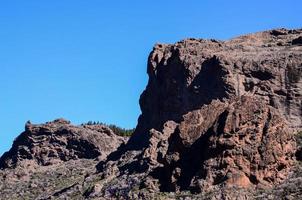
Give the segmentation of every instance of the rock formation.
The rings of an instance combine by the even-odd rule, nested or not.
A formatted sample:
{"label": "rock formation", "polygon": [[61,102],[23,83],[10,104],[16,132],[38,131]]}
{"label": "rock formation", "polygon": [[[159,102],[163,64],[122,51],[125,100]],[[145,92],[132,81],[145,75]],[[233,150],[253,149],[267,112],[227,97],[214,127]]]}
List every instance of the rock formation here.
{"label": "rock formation", "polygon": [[[289,130],[283,120],[275,109],[265,104],[259,99],[248,96],[242,96],[241,98],[232,102],[228,105],[213,103],[205,109],[195,111],[191,113],[184,115],[184,120],[177,125],[173,132],[155,132],[157,138],[163,135],[171,141],[162,152],[151,151],[158,146],[163,146],[161,140],[151,143],[144,153],[144,157],[148,159],[149,164],[156,167],[153,171],[154,177],[159,179],[163,190],[171,191],[187,190],[189,189],[194,192],[200,192],[216,185],[248,187],[255,185],[263,187],[270,186],[275,183],[279,183],[286,178],[289,169],[293,164],[295,145],[294,140],[294,136]],[[205,116],[208,114],[215,116],[214,120],[202,118],[195,116]],[[154,136],[150,136],[152,141]]]}
{"label": "rock formation", "polygon": [[[61,174],[62,169],[70,173],[74,172],[67,167],[89,162],[96,165],[96,173],[91,169],[83,171],[75,168],[80,179],[74,177],[63,187],[58,188],[55,180],[51,179],[51,188],[38,197],[42,199],[60,198],[117,199],[151,199],[162,198],[161,194],[169,194],[167,198],[175,199],[180,195],[187,195],[189,190],[189,199],[233,199],[302,198],[302,166],[296,161],[301,159],[302,103],[302,29],[290,30],[283,28],[241,36],[227,41],[194,39],[188,39],[172,44],[157,44],[149,55],[147,71],[149,78],[148,84],[139,101],[142,113],[138,120],[138,124],[134,133],[124,146],[126,139],[115,135],[111,130],[104,126],[72,126],[65,120],[58,120],[42,125],[27,124],[26,129],[15,141],[11,150],[1,157],[0,166],[6,169],[1,176],[4,184],[0,185],[0,195],[7,198],[16,187],[20,193],[37,198],[32,193],[28,193],[27,188],[32,186],[32,180],[21,184],[11,177],[20,176],[18,172],[8,173],[10,168],[32,164],[38,166],[38,175],[47,173],[43,167],[52,165],[61,173],[50,171],[58,177],[67,179],[66,173]],[[100,158],[97,165],[95,158]],[[62,165],[53,165],[60,162]]]}
{"label": "rock formation", "polygon": [[[157,44],[151,53],[148,60],[148,68],[149,82],[140,99],[140,104],[142,112],[135,132],[124,149],[109,156],[109,161],[99,163],[99,170],[106,177],[112,175],[121,176],[126,173],[135,174],[145,173],[146,177],[142,178],[141,188],[147,188],[157,191],[179,191],[188,190],[199,193],[217,187],[236,186],[246,188],[258,187],[263,188],[269,188],[285,180],[289,171],[295,162],[295,153],[296,149],[294,133],[302,129],[302,47],[300,41],[302,30],[293,30],[279,29],[239,37],[228,41],[187,39],[173,45]],[[111,164],[115,160],[119,160],[117,164]]]}
{"label": "rock formation", "polygon": [[189,39],[181,41],[173,45],[159,44],[155,46],[149,57],[148,64],[148,69],[149,81],[147,86],[140,99],[140,104],[142,112],[139,121],[137,133],[140,137],[133,137],[132,142],[138,144],[138,139],[144,146],[149,140],[142,137],[142,133],[147,133],[151,128],[160,129],[166,121],[171,120],[178,122],[182,120],[183,115],[209,104],[214,100],[218,100],[225,102],[237,96],[247,95],[251,95],[262,99],[266,104],[276,108],[294,130],[302,129],[301,106],[302,71],[301,60],[301,43],[297,42],[301,36],[302,30],[291,30],[281,29],[242,36],[228,41],[206,40]]}
{"label": "rock formation", "polygon": [[115,150],[126,141],[126,139],[115,134],[107,127],[103,125],[89,125],[77,126],[71,125],[69,121],[62,119],[59,119],[43,124],[34,125],[29,122],[25,124],[25,131],[16,138],[11,149],[0,158],[0,168],[11,168],[20,165],[26,166],[29,165],[40,165],[44,166],[72,160],[83,159],[93,159],[98,158],[101,160],[105,158],[110,153]]}

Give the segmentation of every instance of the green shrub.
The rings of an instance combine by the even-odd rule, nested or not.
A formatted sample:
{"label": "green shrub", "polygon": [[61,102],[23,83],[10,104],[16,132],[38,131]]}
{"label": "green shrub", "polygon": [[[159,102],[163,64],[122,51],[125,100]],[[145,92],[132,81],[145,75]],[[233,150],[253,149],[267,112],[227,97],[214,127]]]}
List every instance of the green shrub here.
{"label": "green shrub", "polygon": [[128,129],[122,128],[115,125],[108,125],[109,128],[116,134],[122,136],[126,136],[128,137],[132,135],[135,129],[136,128]]}
{"label": "green shrub", "polygon": [[89,121],[86,123],[80,125],[104,125],[108,127],[116,134],[120,136],[129,137],[132,135],[135,130],[135,128],[129,129],[122,128],[116,125],[112,124],[108,124],[97,121]]}

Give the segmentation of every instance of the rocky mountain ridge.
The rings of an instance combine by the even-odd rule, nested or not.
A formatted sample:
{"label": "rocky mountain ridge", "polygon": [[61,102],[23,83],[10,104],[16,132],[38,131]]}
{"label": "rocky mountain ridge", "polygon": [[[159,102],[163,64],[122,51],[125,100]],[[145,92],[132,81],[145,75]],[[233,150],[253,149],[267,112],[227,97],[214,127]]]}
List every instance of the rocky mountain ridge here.
{"label": "rocky mountain ridge", "polygon": [[[138,120],[138,124],[134,133],[129,140],[116,135],[105,126],[90,126],[76,127],[63,120],[54,121],[44,125],[35,125],[27,124],[26,131],[17,138],[11,150],[0,158],[0,165],[3,169],[3,180],[9,184],[0,186],[0,194],[8,197],[13,188],[18,188],[23,193],[39,199],[154,199],[158,198],[221,199],[259,199],[298,198],[302,197],[302,171],[299,163],[301,148],[296,136],[302,129],[302,29],[289,30],[285,29],[277,29],[238,37],[227,41],[195,39],[188,39],[172,44],[157,44],[149,55],[147,71],[149,78],[148,84],[139,101],[142,112]],[[12,177],[19,176],[25,165],[36,165],[34,171],[49,171],[49,165],[56,169],[65,169],[69,165],[78,168],[77,163],[89,163],[93,166],[77,173],[73,179],[61,189],[55,189],[55,179],[51,180],[50,189],[37,195],[26,193],[27,182],[19,183]],[[27,177],[36,173],[28,172]],[[38,133],[43,133],[41,139]]]}

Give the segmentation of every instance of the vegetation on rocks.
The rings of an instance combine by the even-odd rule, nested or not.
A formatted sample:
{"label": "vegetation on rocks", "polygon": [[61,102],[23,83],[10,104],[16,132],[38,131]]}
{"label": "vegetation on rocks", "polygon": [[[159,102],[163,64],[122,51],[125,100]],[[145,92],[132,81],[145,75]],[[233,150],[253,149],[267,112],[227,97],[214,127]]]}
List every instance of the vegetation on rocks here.
{"label": "vegetation on rocks", "polygon": [[116,134],[120,136],[129,137],[132,135],[135,130],[135,128],[128,129],[124,128],[121,127],[113,124],[107,124],[102,122],[96,121],[89,121],[86,123],[80,125],[103,125],[108,127]]}

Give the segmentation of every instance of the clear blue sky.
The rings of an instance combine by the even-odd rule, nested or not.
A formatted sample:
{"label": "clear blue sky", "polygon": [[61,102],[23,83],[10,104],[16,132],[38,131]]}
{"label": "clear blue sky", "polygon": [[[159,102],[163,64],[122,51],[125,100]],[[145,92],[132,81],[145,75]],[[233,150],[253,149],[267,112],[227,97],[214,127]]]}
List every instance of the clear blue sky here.
{"label": "clear blue sky", "polygon": [[77,0],[1,0],[0,5],[0,133],[0,154],[9,149],[14,138],[23,131],[25,122],[30,119],[33,123],[40,123],[63,117],[68,119],[77,124],[91,120],[113,123],[128,128],[135,126],[140,112],[138,101],[140,94],[147,84],[146,65],[147,56],[156,42],[172,43],[188,37],[228,39],[241,34],[279,27],[294,28],[301,28],[302,18],[302,0],[255,0],[251,1],[233,0],[186,0],[155,0],[151,1],[133,0],[124,1]]}

